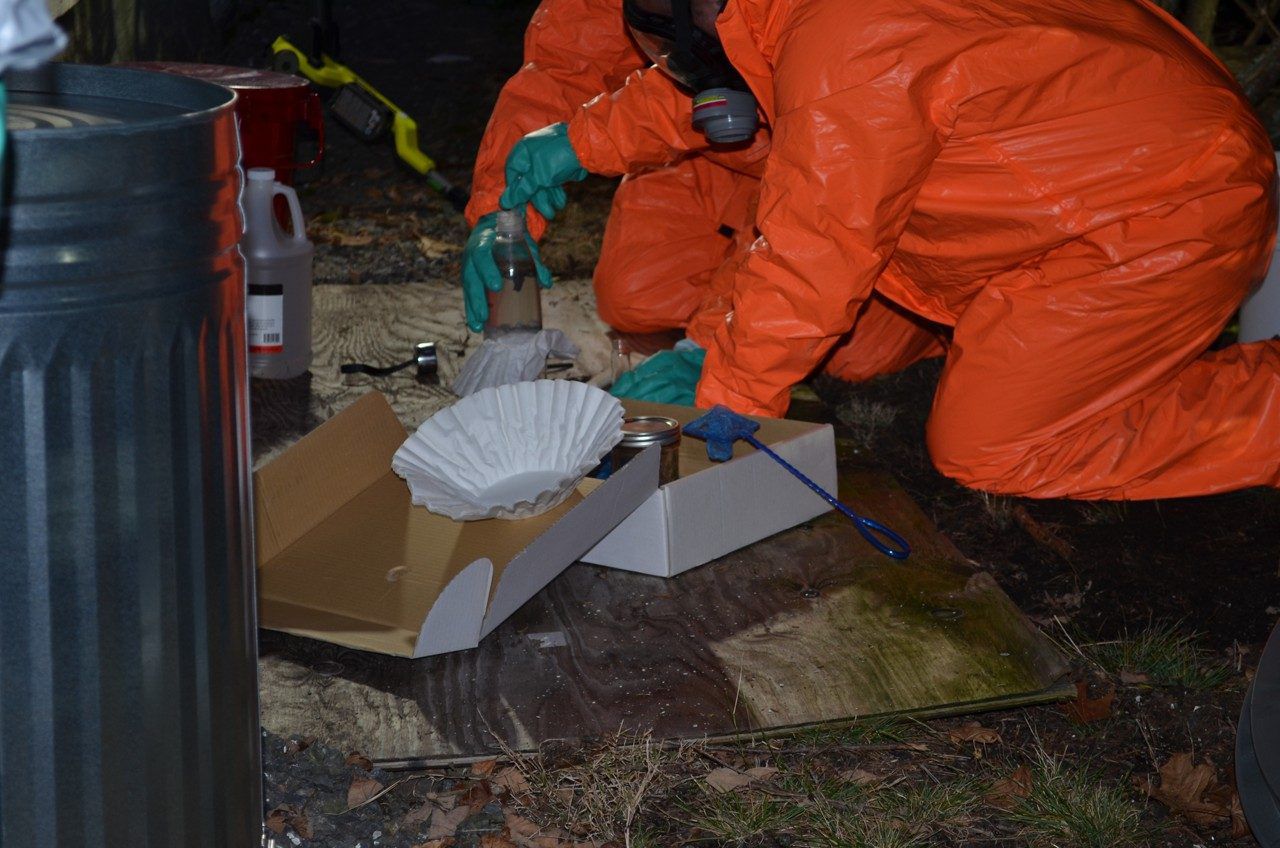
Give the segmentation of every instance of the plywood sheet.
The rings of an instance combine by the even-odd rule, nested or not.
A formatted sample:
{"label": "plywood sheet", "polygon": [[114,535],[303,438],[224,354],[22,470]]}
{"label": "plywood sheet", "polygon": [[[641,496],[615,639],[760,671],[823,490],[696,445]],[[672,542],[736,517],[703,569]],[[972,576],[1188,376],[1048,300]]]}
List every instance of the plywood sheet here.
{"label": "plywood sheet", "polygon": [[[987,575],[973,570],[891,478],[848,464],[841,467],[842,496],[905,535],[917,549],[911,560],[899,564],[875,553],[844,519],[832,514],[672,579],[574,565],[506,621],[475,650],[417,660],[398,659],[281,634],[265,633],[260,668],[263,725],[276,733],[312,735],[381,760],[456,761],[488,757],[499,739],[516,749],[531,749],[550,739],[591,737],[625,728],[651,730],[661,737],[722,737],[887,714],[937,715],[1061,698],[1064,660]],[[394,360],[418,341],[433,339],[455,350],[466,349],[456,289],[427,286],[317,287],[314,378],[254,386],[255,457],[260,463],[374,386],[389,395],[402,423],[411,427],[451,399],[446,391],[416,385],[409,372],[348,387],[336,375],[337,362]],[[590,328],[590,286],[558,283],[547,313],[588,351],[581,366],[594,375],[607,363],[608,341]]]}
{"label": "plywood sheet", "polygon": [[884,475],[848,468],[842,475],[843,496],[911,538],[917,554],[905,564],[889,560],[871,550],[846,521],[832,514],[670,580],[575,565],[506,622],[475,650],[415,661],[395,660],[284,636],[267,638],[261,665],[264,726],[275,732],[314,735],[381,760],[453,761],[487,756],[497,749],[495,741],[526,751],[552,739],[588,738],[627,728],[650,730],[663,738],[722,737],[890,714],[943,714],[1051,700],[1065,691],[1055,684],[1066,667],[1056,649],[1023,617],[990,577],[969,567],[902,491]]}

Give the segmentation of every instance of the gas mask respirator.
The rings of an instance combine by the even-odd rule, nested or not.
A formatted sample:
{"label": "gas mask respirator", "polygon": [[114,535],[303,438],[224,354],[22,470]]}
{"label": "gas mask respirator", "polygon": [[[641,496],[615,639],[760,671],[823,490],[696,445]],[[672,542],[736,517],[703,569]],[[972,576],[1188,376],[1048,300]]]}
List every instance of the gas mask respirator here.
{"label": "gas mask respirator", "polygon": [[756,101],[742,78],[729,61],[718,38],[695,24],[691,0],[623,0],[624,18],[637,44],[657,66],[693,94],[692,123],[714,144],[731,144],[744,142],[751,138],[758,126]]}

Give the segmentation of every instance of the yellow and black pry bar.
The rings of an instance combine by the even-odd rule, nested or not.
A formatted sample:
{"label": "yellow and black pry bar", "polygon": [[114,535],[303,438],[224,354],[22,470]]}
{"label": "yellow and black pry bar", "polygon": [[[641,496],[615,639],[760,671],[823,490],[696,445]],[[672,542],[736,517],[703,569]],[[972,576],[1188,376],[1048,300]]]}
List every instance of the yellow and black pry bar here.
{"label": "yellow and black pry bar", "polygon": [[397,155],[410,167],[424,176],[429,184],[445,196],[459,212],[467,205],[468,195],[465,190],[453,184],[439,173],[434,161],[419,147],[417,124],[410,116],[348,67],[321,53],[317,64],[302,50],[281,35],[271,45],[274,69],[301,75],[315,84],[336,90],[328,106],[340,122],[366,141],[375,140],[385,132],[389,123]]}

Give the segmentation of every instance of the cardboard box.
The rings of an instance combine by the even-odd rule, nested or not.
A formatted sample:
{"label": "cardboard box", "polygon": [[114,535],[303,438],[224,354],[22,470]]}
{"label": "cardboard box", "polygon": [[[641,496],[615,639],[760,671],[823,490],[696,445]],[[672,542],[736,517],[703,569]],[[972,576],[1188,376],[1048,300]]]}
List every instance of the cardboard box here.
{"label": "cardboard box", "polygon": [[567,502],[543,515],[521,521],[489,520],[459,523],[412,505],[407,484],[391,471],[391,458],[407,434],[383,395],[371,391],[254,474],[260,626],[367,650],[407,657],[419,657],[470,648],[600,540],[657,490],[658,449],[648,450],[607,481],[585,480]]}
{"label": "cardboard box", "polygon": [[[585,562],[659,576],[673,576],[816,517],[831,509],[826,502],[774,461],[743,442],[735,444],[734,459],[722,464],[708,461],[705,442],[685,436],[680,445],[681,478],[662,487],[581,559]],[[766,418],[753,418],[761,424],[757,438],[829,492],[835,492],[838,486],[834,433],[830,425]],[[686,424],[703,414],[704,410],[624,400],[627,415],[662,415]]]}

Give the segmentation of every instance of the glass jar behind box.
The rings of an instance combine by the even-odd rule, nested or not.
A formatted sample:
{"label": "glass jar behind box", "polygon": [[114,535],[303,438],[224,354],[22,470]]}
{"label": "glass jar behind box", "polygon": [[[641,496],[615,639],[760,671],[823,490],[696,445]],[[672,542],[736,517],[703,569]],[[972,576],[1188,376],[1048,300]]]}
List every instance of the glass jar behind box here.
{"label": "glass jar behind box", "polygon": [[622,426],[623,440],[611,451],[612,471],[616,473],[620,468],[645,449],[653,445],[661,445],[661,454],[659,462],[659,485],[664,485],[679,478],[679,448],[682,428],[677,420],[660,416],[639,416],[625,418]]}

